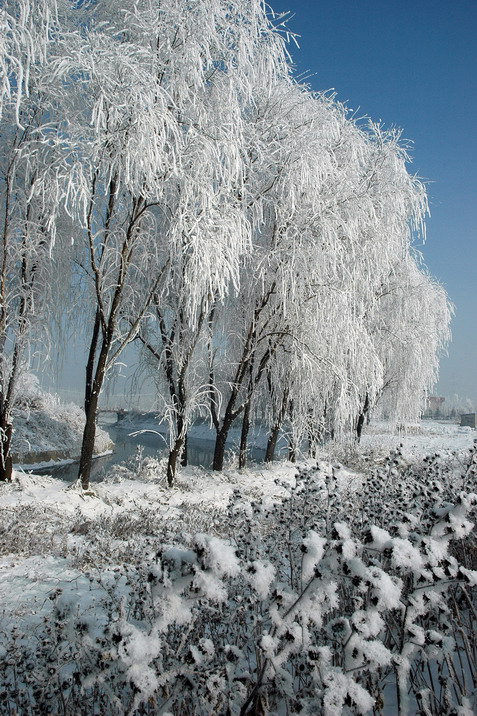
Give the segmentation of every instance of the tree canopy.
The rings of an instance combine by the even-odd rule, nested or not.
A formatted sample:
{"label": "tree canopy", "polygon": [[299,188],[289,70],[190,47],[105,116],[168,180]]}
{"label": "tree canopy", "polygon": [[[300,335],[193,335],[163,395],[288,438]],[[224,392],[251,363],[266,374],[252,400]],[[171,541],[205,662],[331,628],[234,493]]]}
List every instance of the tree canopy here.
{"label": "tree canopy", "polygon": [[[437,374],[439,355],[449,337],[450,305],[444,290],[430,276],[413,246],[416,235],[423,234],[427,204],[425,187],[408,169],[410,158],[399,134],[369,121],[356,121],[332,95],[314,92],[293,79],[283,20],[259,0],[137,0],[100,0],[75,3],[64,0],[5,0],[0,9],[1,213],[0,408],[3,479],[9,479],[7,470],[16,380],[28,361],[28,343],[47,329],[49,313],[67,284],[81,284],[82,318],[89,345],[85,384],[86,425],[80,471],[83,487],[88,488],[98,402],[106,375],[128,343],[138,340],[154,377],[170,429],[169,482],[173,482],[178,458],[185,455],[187,428],[198,414],[207,414],[218,433],[214,468],[221,469],[228,432],[236,420],[242,418],[241,464],[245,461],[250,421],[261,419],[270,429],[269,460],[279,430],[288,432],[292,453],[306,441],[313,452],[326,436],[354,432],[365,414],[377,406],[393,420],[416,419]],[[62,288],[52,277],[62,265]]]}

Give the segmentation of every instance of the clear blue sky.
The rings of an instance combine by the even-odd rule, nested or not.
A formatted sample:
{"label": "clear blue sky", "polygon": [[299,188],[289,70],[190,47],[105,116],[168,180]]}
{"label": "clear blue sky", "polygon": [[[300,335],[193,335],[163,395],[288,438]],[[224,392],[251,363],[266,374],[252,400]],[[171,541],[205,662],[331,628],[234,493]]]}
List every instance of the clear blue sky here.
{"label": "clear blue sky", "polygon": [[454,393],[471,398],[477,404],[477,0],[270,0],[271,7],[277,12],[292,11],[288,27],[299,35],[300,50],[290,44],[298,75],[306,72],[313,90],[335,89],[338,99],[360,114],[382,121],[384,125],[402,127],[404,137],[414,142],[412,171],[428,183],[431,213],[427,223],[428,233],[422,252],[432,274],[445,286],[456,309],[449,355],[441,361],[441,378],[435,393],[446,395]]}

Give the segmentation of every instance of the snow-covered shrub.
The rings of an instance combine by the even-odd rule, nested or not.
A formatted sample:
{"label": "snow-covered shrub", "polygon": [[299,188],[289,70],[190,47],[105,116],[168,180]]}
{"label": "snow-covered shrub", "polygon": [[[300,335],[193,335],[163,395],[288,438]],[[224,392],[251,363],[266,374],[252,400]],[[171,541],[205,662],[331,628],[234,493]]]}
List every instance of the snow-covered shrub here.
{"label": "snow-covered shrub", "polygon": [[38,377],[31,373],[25,373],[20,376],[18,383],[18,388],[14,407],[18,410],[28,411],[29,410],[41,410],[47,408],[47,404],[54,398],[51,394],[47,393],[40,388]]}
{"label": "snow-covered shrub", "polygon": [[0,513],[0,556],[7,555],[29,556],[33,554],[38,555],[48,555],[53,554],[66,556],[66,538],[70,526],[70,522],[67,516],[58,515],[52,518],[51,510],[44,505],[37,505],[28,504],[15,507],[3,507]]}
{"label": "snow-covered shrub", "polygon": [[104,484],[119,482],[123,480],[138,480],[146,482],[150,482],[167,486],[166,480],[167,458],[161,458],[143,455],[143,446],[138,445],[135,452],[127,459],[121,463],[113,465],[103,479]]}
{"label": "snow-covered shrub", "polygon": [[[4,680],[0,706],[5,713],[108,714],[144,714],[184,716],[267,714],[418,714],[470,716],[476,707],[477,672],[476,549],[474,523],[477,502],[477,446],[462,460],[440,462],[436,455],[417,466],[406,465],[398,449],[383,465],[363,476],[360,488],[347,489],[341,465],[318,465],[297,471],[296,483],[283,498],[247,501],[237,489],[224,515],[211,526],[218,535],[173,533],[168,525],[135,543],[135,530],[128,531],[126,524],[103,521],[103,563],[99,548],[91,557],[88,592],[78,601],[78,587],[50,592],[51,608],[27,634],[0,624],[4,646],[0,659]],[[85,534],[93,534],[99,523],[86,526]]]}
{"label": "snow-covered shrub", "polygon": [[[35,459],[48,459],[48,452],[55,458],[61,459],[79,456],[85,420],[83,409],[73,403],[63,404],[58,397],[41,389],[37,377],[28,373],[22,376],[14,409],[13,453],[23,462],[25,456],[31,456]],[[102,453],[111,448],[111,439],[105,431],[97,428],[95,443],[95,453]]]}

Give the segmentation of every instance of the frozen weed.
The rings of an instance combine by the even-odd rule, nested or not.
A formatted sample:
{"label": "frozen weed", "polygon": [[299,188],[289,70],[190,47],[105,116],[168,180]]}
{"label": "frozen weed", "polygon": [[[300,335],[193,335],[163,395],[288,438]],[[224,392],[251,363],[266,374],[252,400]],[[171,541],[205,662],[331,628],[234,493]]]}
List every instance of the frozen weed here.
{"label": "frozen weed", "polygon": [[359,492],[342,489],[341,465],[299,469],[296,482],[282,498],[249,500],[236,489],[224,514],[217,513],[213,528],[221,537],[213,536],[210,529],[195,534],[181,517],[160,529],[149,512],[138,514],[129,523],[122,516],[72,529],[83,550],[82,566],[90,585],[87,599],[59,589],[51,594],[51,610],[37,620],[33,633],[4,630],[0,665],[5,676],[0,705],[3,713],[102,714],[171,714],[178,716],[285,714],[370,714],[471,715],[477,704],[477,613],[474,521],[477,501],[476,447],[460,466],[460,479],[455,479],[455,465],[432,456],[418,465],[408,465],[397,449],[381,465],[364,475]]}

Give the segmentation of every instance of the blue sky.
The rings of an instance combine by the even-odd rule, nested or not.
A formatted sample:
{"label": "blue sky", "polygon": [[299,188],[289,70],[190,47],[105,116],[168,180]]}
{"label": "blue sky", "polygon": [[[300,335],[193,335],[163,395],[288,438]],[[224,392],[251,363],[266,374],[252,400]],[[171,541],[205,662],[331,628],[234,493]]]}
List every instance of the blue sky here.
{"label": "blue sky", "polygon": [[338,98],[354,110],[384,124],[402,128],[404,137],[414,142],[412,171],[427,183],[431,212],[427,225],[427,240],[422,249],[425,261],[433,275],[445,286],[457,311],[452,327],[453,337],[448,356],[441,360],[441,377],[435,393],[448,396],[453,393],[472,398],[477,406],[477,0],[271,0],[271,6],[278,12],[291,11],[288,27],[299,35],[300,48],[289,46],[298,72],[309,74],[308,83],[316,90],[335,89]]}

